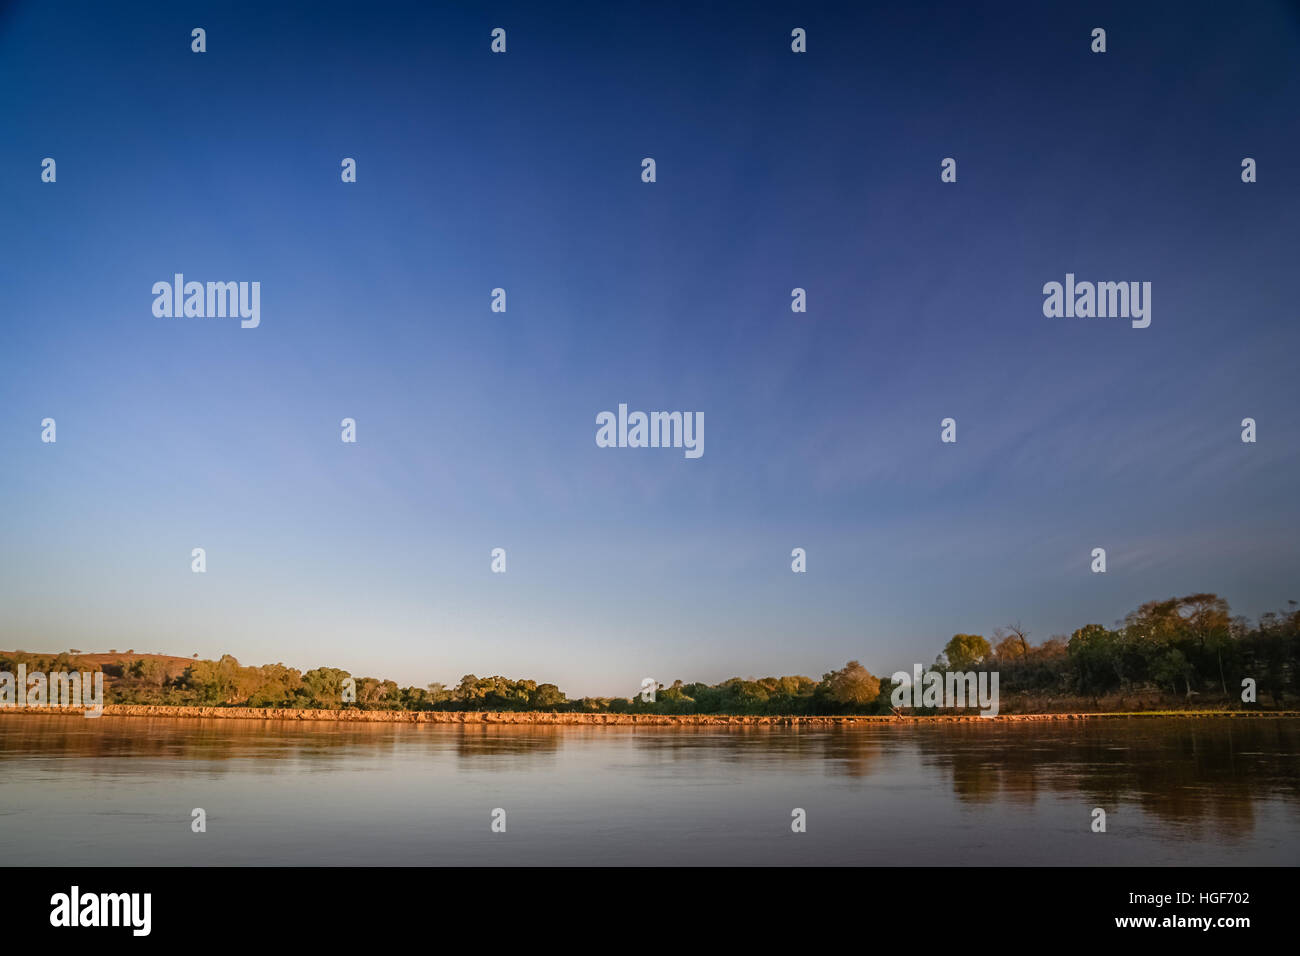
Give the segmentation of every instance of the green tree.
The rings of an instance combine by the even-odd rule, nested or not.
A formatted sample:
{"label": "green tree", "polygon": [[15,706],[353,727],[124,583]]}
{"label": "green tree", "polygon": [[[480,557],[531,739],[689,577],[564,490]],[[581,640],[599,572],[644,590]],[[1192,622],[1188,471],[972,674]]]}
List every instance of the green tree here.
{"label": "green tree", "polygon": [[850,661],[841,670],[834,670],[824,675],[821,690],[825,701],[835,707],[842,709],[863,709],[877,700],[880,690],[880,681],[857,661]]}
{"label": "green tree", "polygon": [[1156,661],[1152,676],[1159,682],[1163,683],[1168,682],[1174,692],[1178,692],[1177,683],[1180,678],[1184,683],[1186,697],[1189,701],[1192,693],[1189,679],[1192,672],[1192,667],[1181,651],[1176,648],[1170,648]]}
{"label": "green tree", "polygon": [[966,634],[956,634],[946,645],[943,652],[948,668],[954,670],[968,670],[988,659],[991,654],[991,648],[988,641],[980,635]]}
{"label": "green tree", "polygon": [[[343,680],[351,676],[348,672],[337,668],[319,667],[308,671],[302,675],[302,685],[310,706],[326,709],[336,709],[342,707]],[[358,687],[358,703],[360,698]]]}
{"label": "green tree", "polygon": [[538,686],[531,696],[529,703],[533,709],[542,710],[554,710],[562,707],[567,704],[567,698],[555,684],[545,683]]}

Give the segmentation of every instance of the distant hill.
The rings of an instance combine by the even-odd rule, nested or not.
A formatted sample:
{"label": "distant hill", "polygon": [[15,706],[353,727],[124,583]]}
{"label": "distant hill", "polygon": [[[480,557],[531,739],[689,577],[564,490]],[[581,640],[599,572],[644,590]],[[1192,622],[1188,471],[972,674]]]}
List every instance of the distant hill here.
{"label": "distant hill", "polygon": [[186,667],[193,663],[195,659],[163,654],[124,652],[83,653],[36,651],[11,651],[0,650],[0,658],[35,658],[52,661],[62,654],[72,669],[87,670],[103,670],[107,679],[123,676],[121,672],[139,660],[157,662],[155,666],[160,666],[167,680],[172,680],[182,675]]}

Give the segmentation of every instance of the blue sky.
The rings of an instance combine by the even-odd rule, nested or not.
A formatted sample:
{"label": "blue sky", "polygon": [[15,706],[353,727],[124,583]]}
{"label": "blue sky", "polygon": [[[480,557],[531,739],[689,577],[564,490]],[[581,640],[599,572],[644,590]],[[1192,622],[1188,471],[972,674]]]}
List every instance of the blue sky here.
{"label": "blue sky", "polygon": [[[931,659],[949,636],[1021,620],[1036,640],[1092,622],[1111,623],[1144,600],[1211,589],[1251,616],[1298,598],[1296,214],[1300,206],[1300,18],[1293,5],[1261,3],[1230,13],[1200,4],[1004,4],[992,15],[934,5],[721,4],[687,14],[662,5],[318,5],[309,16],[277,4],[125,5],[8,3],[0,15],[0,273],[0,647],[150,650],[346,668],[414,683],[496,672],[554,681],[571,694],[633,693],[642,677],[698,679],[822,672],[855,657],[880,674]],[[1070,272],[1082,279],[1152,282],[1152,323],[1043,317],[1041,286]],[[704,412],[706,454],[596,447],[595,415],[618,407]],[[260,281],[262,323],[153,317],[151,285],[178,272],[198,281]],[[940,444],[939,420],[957,418],[958,443]],[[491,548],[507,548],[508,573],[489,573]],[[1089,573],[1091,548],[1107,548],[1108,573]],[[1108,53],[1089,52],[1092,27],[1108,29]],[[341,418],[357,419],[358,444],[339,442]],[[940,159],[957,158],[958,183],[940,183]],[[190,548],[207,549],[208,573],[190,573]],[[808,30],[808,54],[790,53],[792,27]],[[509,31],[505,56],[487,50],[495,26]],[[490,289],[507,288],[508,312],[489,312]],[[1259,161],[1259,182],[1239,181],[1243,156]],[[358,160],[358,183],[340,183],[342,157]],[[190,53],[192,27],[207,29],[208,53]],[[808,313],[789,311],[793,287],[808,289]],[[790,572],[794,546],[808,549],[808,573]],[[1258,444],[1238,439],[1245,416],[1258,420]],[[58,443],[39,442],[45,416],[58,420]],[[43,157],[57,159],[58,182],[39,181]],[[658,182],[640,182],[644,156],[656,158]]]}

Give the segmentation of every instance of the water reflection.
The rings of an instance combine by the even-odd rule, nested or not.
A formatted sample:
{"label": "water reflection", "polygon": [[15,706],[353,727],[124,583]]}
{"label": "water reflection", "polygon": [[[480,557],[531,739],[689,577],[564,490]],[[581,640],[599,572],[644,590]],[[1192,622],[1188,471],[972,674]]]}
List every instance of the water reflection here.
{"label": "water reflection", "polygon": [[914,740],[928,765],[950,777],[954,793],[963,801],[1031,803],[1038,792],[1079,795],[1093,805],[1106,807],[1134,800],[1148,814],[1174,824],[1206,824],[1220,833],[1249,833],[1253,827],[1255,801],[1283,798],[1294,809],[1300,798],[1300,722],[1288,720],[1143,719],[1139,720],[981,726],[977,725],[917,728]]}
{"label": "water reflection", "polygon": [[[867,818],[891,813],[885,825],[924,835],[938,816],[957,826],[965,813],[991,813],[1008,823],[1003,839],[1032,841],[1034,833],[1015,831],[1016,818],[1073,828],[1080,807],[1135,808],[1162,837],[1230,847],[1254,842],[1271,850],[1300,831],[1300,720],[1157,719],[1005,724],[869,725],[829,729],[758,726],[681,727],[350,724],[0,715],[0,807],[17,807],[39,821],[43,792],[62,787],[69,813],[76,810],[80,783],[90,795],[121,781],[145,782],[155,794],[183,787],[185,779],[238,779],[249,801],[279,794],[267,777],[317,793],[321,812],[343,821],[378,794],[402,793],[394,811],[469,803],[468,794],[509,792],[538,801],[559,817],[610,814],[618,800],[634,802],[652,793],[660,808],[656,827],[683,830],[718,810],[719,795],[757,817],[796,799]],[[1068,803],[1069,825],[1046,815],[1052,801]],[[125,799],[111,813],[130,815],[136,804]]]}

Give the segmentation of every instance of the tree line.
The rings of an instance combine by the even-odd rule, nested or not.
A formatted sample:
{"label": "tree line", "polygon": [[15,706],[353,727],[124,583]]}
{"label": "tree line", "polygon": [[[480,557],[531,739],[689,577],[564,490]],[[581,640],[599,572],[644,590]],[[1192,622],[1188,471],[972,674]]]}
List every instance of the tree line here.
{"label": "tree line", "polygon": [[[816,680],[806,676],[733,678],[714,684],[678,680],[626,696],[569,698],[556,684],[504,677],[465,675],[457,685],[400,686],[392,680],[354,676],[338,668],[322,667],[303,672],[282,664],[243,666],[230,654],[215,660],[193,660],[177,675],[156,657],[106,664],[106,703],[431,711],[549,711],[678,714],[797,715],[890,713],[893,685],[854,660]],[[1093,698],[1106,693],[1155,688],[1182,701],[1240,703],[1245,678],[1255,681],[1259,703],[1280,706],[1300,695],[1300,611],[1292,601],[1288,610],[1264,614],[1255,622],[1231,616],[1227,602],[1212,593],[1200,593],[1145,603],[1111,629],[1094,623],[1034,645],[1020,625],[997,629],[990,640],[979,634],[954,634],[927,670],[997,671],[1002,697],[1019,693]],[[88,670],[75,653],[42,655],[14,652],[0,655],[0,670],[15,672],[18,662],[26,662],[29,671]]]}

